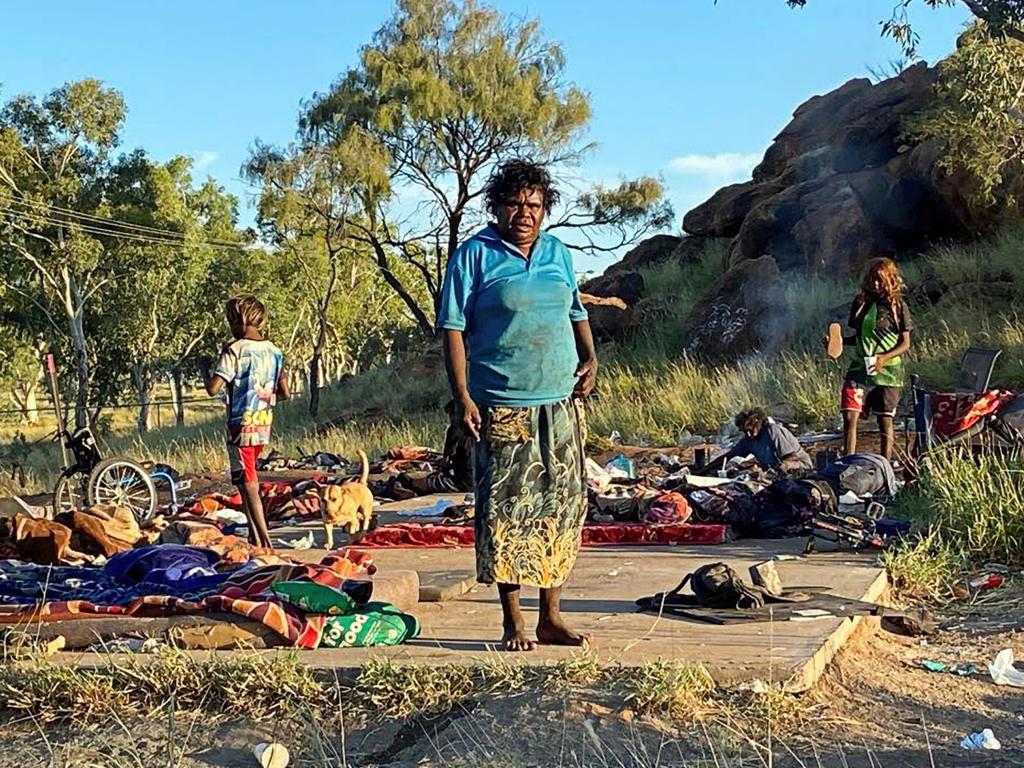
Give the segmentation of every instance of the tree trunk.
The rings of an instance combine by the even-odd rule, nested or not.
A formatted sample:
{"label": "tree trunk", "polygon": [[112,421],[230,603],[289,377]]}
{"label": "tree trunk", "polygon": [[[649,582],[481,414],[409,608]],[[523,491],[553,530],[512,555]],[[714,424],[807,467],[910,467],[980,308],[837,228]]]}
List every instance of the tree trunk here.
{"label": "tree trunk", "polygon": [[151,403],[154,385],[152,374],[145,362],[137,362],[132,365],[132,379],[135,386],[139,402],[139,410],[137,420],[137,428],[140,433],[147,433],[152,428],[152,414]]}
{"label": "tree trunk", "polygon": [[330,292],[328,292],[327,299],[323,305],[318,307],[318,324],[317,333],[313,346],[313,352],[310,362],[309,382],[310,382],[309,413],[314,419],[318,415],[320,396],[320,390],[323,383],[323,355],[328,341],[328,327],[327,304],[330,299]]}
{"label": "tree trunk", "polygon": [[184,392],[183,377],[180,369],[176,368],[172,370],[170,380],[171,402],[176,425],[182,427],[185,423],[185,409],[183,393]]}
{"label": "tree trunk", "polygon": [[309,364],[309,399],[308,412],[315,419],[318,414],[320,394],[320,352],[315,350]]}
{"label": "tree trunk", "polygon": [[11,395],[13,400],[20,412],[20,420],[21,424],[36,425],[39,421],[39,415],[37,404],[38,381],[21,381],[16,383]]}
{"label": "tree trunk", "polygon": [[76,428],[89,427],[88,399],[90,376],[90,364],[81,308],[80,308],[69,318],[70,322],[71,339],[74,351],[76,370],[75,419]]}
{"label": "tree trunk", "polygon": [[432,337],[435,333],[435,327],[416,299],[406,288],[390,268],[390,261],[383,245],[374,238],[371,243],[379,270],[386,283],[390,286],[403,302],[413,316],[422,332],[428,337]]}

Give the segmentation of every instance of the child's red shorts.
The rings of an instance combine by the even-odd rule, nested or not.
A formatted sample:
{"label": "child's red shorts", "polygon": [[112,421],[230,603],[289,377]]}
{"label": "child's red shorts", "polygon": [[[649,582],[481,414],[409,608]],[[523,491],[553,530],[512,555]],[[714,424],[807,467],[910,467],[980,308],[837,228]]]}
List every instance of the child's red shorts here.
{"label": "child's red shorts", "polygon": [[244,483],[252,483],[257,482],[257,474],[256,463],[263,450],[263,445],[238,446],[229,444],[227,448],[231,478],[231,482],[236,485]]}

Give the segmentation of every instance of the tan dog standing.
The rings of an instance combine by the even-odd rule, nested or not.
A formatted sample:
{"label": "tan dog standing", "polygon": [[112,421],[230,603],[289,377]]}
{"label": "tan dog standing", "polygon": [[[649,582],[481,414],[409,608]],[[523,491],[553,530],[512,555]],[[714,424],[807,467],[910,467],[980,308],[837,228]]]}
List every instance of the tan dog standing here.
{"label": "tan dog standing", "polygon": [[335,525],[346,526],[350,536],[368,529],[374,506],[374,497],[367,484],[369,473],[369,466],[366,454],[362,451],[357,451],[361,464],[361,474],[358,481],[352,481],[339,485],[332,484],[320,485],[322,502],[321,509],[325,531],[326,549],[334,549],[333,529]]}

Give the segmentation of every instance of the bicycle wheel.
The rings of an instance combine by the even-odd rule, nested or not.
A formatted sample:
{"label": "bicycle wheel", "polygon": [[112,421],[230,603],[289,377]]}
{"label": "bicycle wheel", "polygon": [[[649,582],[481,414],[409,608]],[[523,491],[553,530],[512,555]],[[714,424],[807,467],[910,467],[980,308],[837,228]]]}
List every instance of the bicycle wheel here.
{"label": "bicycle wheel", "polygon": [[62,475],[57,482],[53,495],[53,506],[55,514],[65,513],[76,509],[80,509],[86,501],[86,495],[79,477],[71,477]]}
{"label": "bicycle wheel", "polygon": [[134,461],[121,457],[113,457],[103,460],[95,466],[90,475],[86,490],[89,504],[111,504],[116,506],[129,508],[139,525],[147,522],[155,512],[157,504],[157,493],[153,482],[147,471]]}

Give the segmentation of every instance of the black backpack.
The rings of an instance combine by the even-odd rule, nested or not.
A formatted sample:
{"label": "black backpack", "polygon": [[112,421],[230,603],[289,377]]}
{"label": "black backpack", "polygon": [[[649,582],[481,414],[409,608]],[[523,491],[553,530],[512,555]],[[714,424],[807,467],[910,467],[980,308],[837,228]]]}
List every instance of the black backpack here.
{"label": "black backpack", "polygon": [[[667,605],[690,603],[709,608],[731,608],[749,609],[763,607],[765,603],[763,588],[747,585],[732,568],[721,562],[702,566],[688,575],[669,593],[641,599],[650,605],[638,602],[644,608],[657,608],[658,602]],[[692,599],[678,595],[688,582],[696,598]]]}
{"label": "black backpack", "polygon": [[695,522],[726,524],[730,526],[741,535],[747,535],[755,531],[758,515],[755,497],[747,490],[734,487],[718,487],[720,488],[697,489],[687,493],[687,498],[693,510]]}
{"label": "black backpack", "polygon": [[838,506],[837,497],[829,483],[823,480],[808,478],[797,480],[779,478],[757,496],[758,506],[757,533],[766,538],[800,535],[816,515],[836,515]]}

